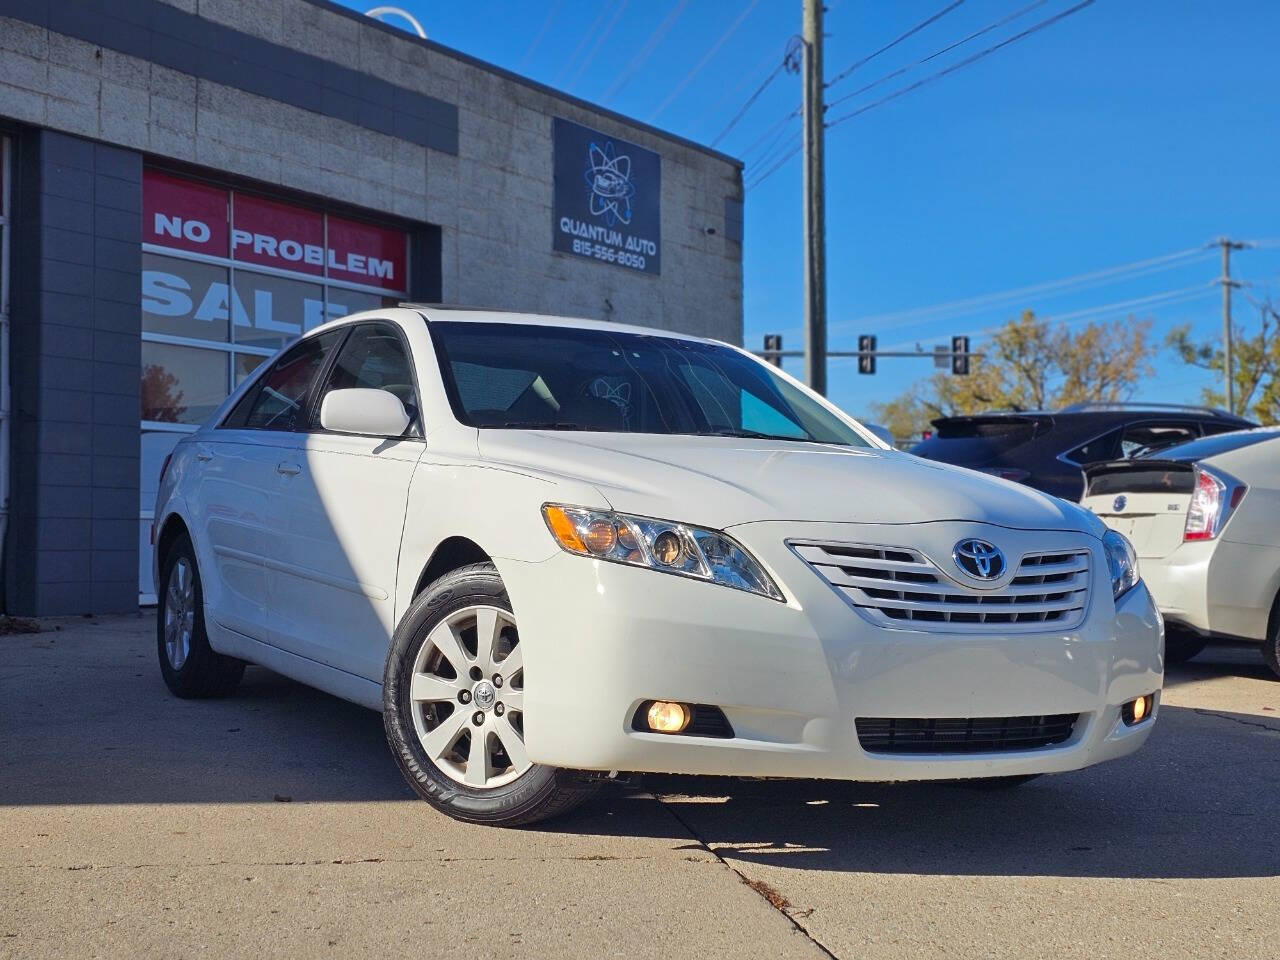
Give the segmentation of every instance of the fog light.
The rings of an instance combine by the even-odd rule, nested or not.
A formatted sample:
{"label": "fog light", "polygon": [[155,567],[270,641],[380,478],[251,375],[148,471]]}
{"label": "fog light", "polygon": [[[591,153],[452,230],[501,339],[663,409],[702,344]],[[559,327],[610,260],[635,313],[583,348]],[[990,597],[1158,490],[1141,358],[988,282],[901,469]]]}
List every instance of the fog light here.
{"label": "fog light", "polygon": [[1148,718],[1153,711],[1154,695],[1145,695],[1125,704],[1122,710],[1122,717],[1126,725],[1133,726]]}
{"label": "fog light", "polygon": [[655,732],[668,733],[678,733],[685,729],[691,718],[691,712],[687,706],[677,702],[655,701],[649,708],[646,716],[648,727]]}

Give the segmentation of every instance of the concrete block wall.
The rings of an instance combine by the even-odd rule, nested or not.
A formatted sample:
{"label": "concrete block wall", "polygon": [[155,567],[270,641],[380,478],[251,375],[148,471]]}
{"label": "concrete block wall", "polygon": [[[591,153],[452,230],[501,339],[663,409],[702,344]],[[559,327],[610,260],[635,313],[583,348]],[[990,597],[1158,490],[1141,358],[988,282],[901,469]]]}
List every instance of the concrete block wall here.
{"label": "concrete block wall", "polygon": [[[300,191],[442,227],[442,295],[448,302],[614,319],[741,340],[741,168],[727,158],[416,38],[335,5],[314,0],[122,0],[102,8],[151,23],[160,7],[219,29],[222,46],[276,44],[339,70],[347,87],[379,84],[397,102],[416,97],[439,120],[456,107],[456,138],[438,137],[432,146],[379,130],[371,92],[365,113],[318,112],[304,82],[294,77],[273,96],[268,86],[225,76],[226,51],[200,48],[202,34],[191,36],[189,59],[174,56],[168,34],[156,33],[149,58],[127,54],[109,29],[95,35],[92,17],[60,22],[37,0],[0,0],[0,115]],[[552,251],[552,122],[559,115],[658,152],[662,158],[662,275],[654,277]]]}
{"label": "concrete block wall", "polygon": [[138,420],[140,349],[140,298],[141,154],[48,130],[21,137],[15,169],[15,233],[11,314],[11,371],[13,408],[11,518],[6,545],[5,600],[8,611],[29,616],[126,611],[137,608],[139,473]]}

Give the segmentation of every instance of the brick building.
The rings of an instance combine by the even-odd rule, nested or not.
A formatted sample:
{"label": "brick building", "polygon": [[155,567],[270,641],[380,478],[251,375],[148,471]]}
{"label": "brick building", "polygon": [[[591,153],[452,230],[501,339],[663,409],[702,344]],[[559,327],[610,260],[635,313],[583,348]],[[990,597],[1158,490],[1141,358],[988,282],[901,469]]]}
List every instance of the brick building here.
{"label": "brick building", "polygon": [[293,336],[326,318],[408,299],[613,319],[741,341],[742,324],[742,193],[740,164],[730,158],[336,6],[316,0],[0,0],[0,363],[0,471],[6,612],[39,615],[127,610],[150,600],[150,514],[159,464],[176,439],[212,411],[236,383]]}

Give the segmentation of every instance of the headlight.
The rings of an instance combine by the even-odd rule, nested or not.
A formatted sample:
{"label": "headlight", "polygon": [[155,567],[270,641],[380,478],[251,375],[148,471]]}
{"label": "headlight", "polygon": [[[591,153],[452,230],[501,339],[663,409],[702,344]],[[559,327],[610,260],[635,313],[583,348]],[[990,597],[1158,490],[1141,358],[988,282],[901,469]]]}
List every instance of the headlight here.
{"label": "headlight", "polygon": [[782,593],[762,567],[743,547],[726,534],[710,529],[648,518],[547,503],[542,509],[548,527],[561,547],[571,553],[715,583],[779,600],[784,600]]}
{"label": "headlight", "polygon": [[1133,546],[1125,536],[1113,530],[1108,530],[1103,536],[1102,540],[1113,590],[1113,596],[1117,599],[1138,583],[1139,577],[1138,562]]}

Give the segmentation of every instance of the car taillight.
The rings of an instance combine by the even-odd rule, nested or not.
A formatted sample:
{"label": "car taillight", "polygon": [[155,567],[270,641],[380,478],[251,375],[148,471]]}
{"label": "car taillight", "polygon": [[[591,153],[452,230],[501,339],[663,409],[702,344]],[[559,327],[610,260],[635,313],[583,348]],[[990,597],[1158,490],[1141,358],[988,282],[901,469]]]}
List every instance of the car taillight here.
{"label": "car taillight", "polygon": [[1187,514],[1183,541],[1196,541],[1211,540],[1219,534],[1231,513],[1241,502],[1248,489],[1245,485],[1228,481],[1201,467],[1196,467],[1193,493]]}

